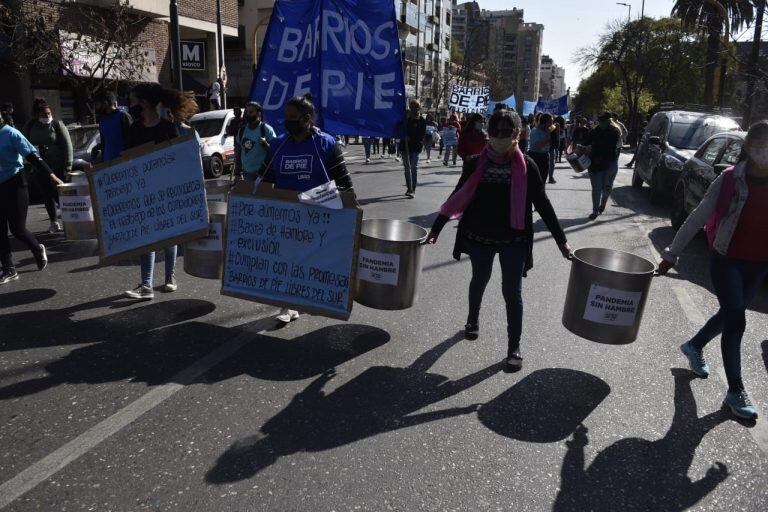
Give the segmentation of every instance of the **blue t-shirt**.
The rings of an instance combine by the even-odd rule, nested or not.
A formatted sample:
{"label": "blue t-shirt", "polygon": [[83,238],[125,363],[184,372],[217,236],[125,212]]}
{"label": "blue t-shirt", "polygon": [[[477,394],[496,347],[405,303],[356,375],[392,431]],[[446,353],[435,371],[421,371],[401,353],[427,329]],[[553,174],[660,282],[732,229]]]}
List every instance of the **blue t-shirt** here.
{"label": "blue t-shirt", "polygon": [[[550,149],[550,133],[542,129],[537,127],[531,131],[530,138],[529,148],[529,152],[540,153],[548,153]],[[547,144],[543,146],[539,146],[542,140],[546,140]]]}
{"label": "blue t-shirt", "polygon": [[120,154],[124,149],[125,145],[123,134],[122,122],[123,113],[117,109],[109,114],[100,114],[98,117],[98,122],[101,135],[102,153],[102,160],[106,162],[118,158]]}
{"label": "blue t-shirt", "polygon": [[276,135],[272,127],[267,124],[262,122],[256,128],[252,128],[246,123],[240,131],[238,143],[241,149],[240,153],[242,168],[245,175],[252,178],[260,171],[269,151],[261,145],[259,141],[262,135],[269,144],[275,139]]}
{"label": "blue t-shirt", "polygon": [[0,183],[4,183],[16,175],[24,166],[24,158],[37,151],[35,148],[18,130],[7,125],[3,125],[0,129]]}
{"label": "blue t-shirt", "polygon": [[282,134],[274,139],[269,150],[269,165],[273,172],[274,181],[276,188],[298,191],[302,192],[326,183],[330,180],[326,162],[337,142],[333,136],[316,129],[312,137],[300,142],[295,142],[286,134]]}

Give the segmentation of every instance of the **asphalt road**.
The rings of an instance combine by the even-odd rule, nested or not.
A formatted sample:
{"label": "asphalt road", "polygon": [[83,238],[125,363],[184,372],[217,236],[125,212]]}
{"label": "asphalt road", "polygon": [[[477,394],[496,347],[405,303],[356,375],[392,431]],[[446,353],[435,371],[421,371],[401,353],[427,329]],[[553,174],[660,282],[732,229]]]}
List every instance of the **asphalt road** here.
{"label": "asphalt road", "polygon": [[[418,303],[409,310],[388,313],[356,305],[348,323],[307,316],[283,329],[275,329],[274,308],[221,296],[217,282],[190,277],[178,261],[179,291],[139,304],[119,296],[139,280],[137,265],[98,266],[93,243],[67,243],[61,236],[41,235],[50,252],[50,268],[38,273],[29,254],[19,251],[21,280],[0,288],[0,509],[12,511],[483,511],[487,510],[624,511],[730,510],[761,511],[768,509],[768,428],[763,418],[751,425],[735,421],[721,406],[725,387],[717,341],[706,353],[714,374],[707,380],[693,378],[678,348],[718,307],[708,288],[706,243],[700,237],[689,247],[678,270],[654,280],[638,341],[623,346],[593,343],[569,333],[560,322],[570,268],[539,219],[534,250],[535,266],[524,283],[523,371],[511,375],[500,371],[505,349],[505,321],[498,266],[484,299],[479,340],[462,340],[470,263],[451,259],[455,223],[447,226],[436,246],[427,248]],[[646,191],[630,188],[631,171],[621,169],[607,213],[590,223],[589,181],[561,164],[548,192],[573,247],[610,247],[652,259],[673,237],[665,208],[651,207]],[[461,171],[435,163],[422,165],[416,199],[406,199],[401,166],[389,158],[363,165],[360,146],[351,146],[348,156],[365,218],[403,218],[427,227]],[[768,415],[768,294],[763,294],[749,312],[743,351],[744,379],[757,406]],[[44,212],[38,205],[30,211],[30,226],[37,231],[45,229]],[[157,265],[156,282],[162,281],[163,264]]]}

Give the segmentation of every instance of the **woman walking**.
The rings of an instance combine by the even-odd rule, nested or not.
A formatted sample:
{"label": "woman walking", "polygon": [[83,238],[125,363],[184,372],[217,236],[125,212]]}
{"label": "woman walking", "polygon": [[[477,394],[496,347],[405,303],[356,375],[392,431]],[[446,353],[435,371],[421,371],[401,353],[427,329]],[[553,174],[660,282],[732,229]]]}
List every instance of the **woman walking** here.
{"label": "woman walking", "polygon": [[479,154],[485,147],[488,140],[488,135],[484,128],[484,118],[479,114],[473,112],[468,119],[466,127],[462,132],[459,138],[458,149],[457,151],[462,160],[466,160],[471,156]]}
{"label": "woman walking", "polygon": [[469,255],[472,268],[472,277],[469,288],[469,310],[465,327],[466,339],[476,339],[479,335],[479,315],[483,294],[491,276],[494,259],[498,253],[502,274],[502,290],[506,306],[507,320],[508,350],[504,368],[508,371],[518,371],[522,366],[520,347],[523,308],[522,297],[522,277],[532,266],[533,223],[532,218],[532,205],[539,212],[565,258],[570,257],[570,248],[554,210],[545,192],[540,172],[533,160],[524,156],[516,144],[522,124],[519,116],[511,110],[498,110],[492,114],[489,123],[489,142],[477,157],[471,157],[464,163],[462,175],[454,191],[442,206],[427,238],[427,243],[434,244],[448,220],[460,218],[453,255],[458,260],[462,253]]}
{"label": "woman walking", "polygon": [[[189,119],[199,107],[191,94],[164,88],[158,84],[144,83],[136,86],[130,93],[130,104],[140,106],[141,112],[140,118],[131,125],[126,143],[127,149],[150,143],[160,143],[179,136],[179,132],[174,123],[168,117],[180,120]],[[155,251],[140,256],[141,283],[135,288],[124,292],[127,297],[144,300],[154,299],[153,282],[155,258]],[[177,284],[175,278],[175,265],[177,253],[177,245],[164,248],[165,266],[165,282],[161,290],[165,292],[173,292],[177,290]],[[166,114],[166,108],[171,115]]]}
{"label": "woman walking", "polygon": [[452,155],[452,164],[456,166],[457,155],[456,150],[461,132],[461,127],[455,114],[452,114],[446,123],[443,127],[441,135],[444,147],[443,164],[446,167]]}
{"label": "woman walking", "polygon": [[[333,136],[322,131],[314,125],[315,109],[309,94],[304,96],[291,98],[285,106],[285,133],[278,136],[271,143],[263,181],[275,183],[276,188],[302,192],[325,184],[333,180],[339,190],[354,192],[351,178],[347,170],[342,149]],[[283,308],[276,319],[286,324],[300,317],[298,311]],[[295,165],[299,161],[303,161],[305,165]],[[297,174],[295,169],[305,169]],[[283,167],[289,162],[291,167]]]}
{"label": "woman walking", "polygon": [[550,128],[552,124],[552,116],[546,113],[539,116],[536,126],[531,130],[530,139],[530,145],[528,154],[535,163],[541,175],[542,182],[546,182],[548,176],[550,164],[550,151],[551,143]]}
{"label": "woman walking", "polygon": [[[62,121],[53,119],[52,111],[46,100],[38,99],[35,103],[35,115],[38,117],[25,125],[24,133],[28,141],[36,147],[40,156],[63,183],[66,179],[67,173],[72,170],[73,156],[73,150],[69,133]],[[57,209],[59,205],[58,188],[49,177],[47,173],[36,173],[37,184],[42,193],[44,203],[50,222],[49,233],[59,232],[62,228],[57,219]]]}
{"label": "woman walking", "polygon": [[32,252],[39,270],[43,270],[47,265],[47,256],[45,248],[26,227],[26,220],[29,200],[26,178],[23,171],[25,159],[33,165],[38,173],[48,179],[54,187],[63,182],[36,153],[33,145],[16,129],[5,124],[3,116],[0,117],[0,285],[6,284],[19,278],[13,259],[10,241],[8,237],[8,230]]}
{"label": "woman walking", "polygon": [[761,121],[749,128],[738,164],[720,174],[709,187],[702,201],[681,227],[670,246],[664,252],[663,259],[659,264],[659,273],[664,274],[676,263],[680,254],[704,225],[712,254],[710,273],[713,287],[720,307],[695,336],[681,346],[682,352],[688,359],[692,372],[705,379],[710,371],[703,352],[706,345],[721,334],[721,351],[728,387],[724,402],[736,416],[746,419],[757,419],[758,412],[750,400],[742,379],[741,368],[741,346],[746,326],[745,311],[768,276],[768,121]]}

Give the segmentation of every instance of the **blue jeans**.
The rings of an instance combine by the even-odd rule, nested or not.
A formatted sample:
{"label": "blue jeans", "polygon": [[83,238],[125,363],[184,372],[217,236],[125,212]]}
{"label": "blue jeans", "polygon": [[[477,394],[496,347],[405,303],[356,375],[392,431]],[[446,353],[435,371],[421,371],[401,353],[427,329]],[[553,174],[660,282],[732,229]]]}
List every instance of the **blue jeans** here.
{"label": "blue jeans", "polygon": [[618,170],[618,161],[611,161],[605,170],[599,171],[588,171],[592,189],[592,197],[593,213],[597,213],[601,206],[604,207],[610,196],[612,189]]}
{"label": "blue jeans", "polygon": [[452,153],[452,162],[455,166],[457,158],[457,144],[444,145],[444,154],[443,163],[447,165]]}
{"label": "blue jeans", "polygon": [[409,191],[415,191],[417,186],[417,176],[419,156],[420,152],[414,152],[412,151],[408,153],[403,153],[403,158],[404,170],[406,186]]}
{"label": "blue jeans", "polygon": [[744,389],[741,372],[741,344],[746,325],[745,311],[760,289],[768,274],[768,262],[752,262],[728,258],[713,252],[710,269],[711,280],[720,308],[691,340],[691,344],[700,351],[712,340],[721,334],[721,349],[723,362],[728,384],[728,390],[735,393]]}
{"label": "blue jeans", "polygon": [[473,324],[478,323],[480,309],[484,292],[491,276],[495,254],[499,254],[502,276],[502,291],[506,306],[508,342],[508,356],[519,349],[520,340],[522,331],[523,305],[522,296],[522,278],[529,248],[524,244],[516,244],[497,247],[468,242],[467,249],[470,258],[472,269],[472,276],[469,288],[469,311],[466,323]]}
{"label": "blue jeans", "polygon": [[557,150],[555,147],[554,149],[550,149],[549,154],[549,164],[548,175],[550,180],[554,180],[554,176],[555,166],[557,154]]}
{"label": "blue jeans", "polygon": [[[142,284],[149,287],[153,287],[153,280],[155,257],[155,251],[141,255],[140,260]],[[175,245],[164,249],[165,263],[165,283],[169,282],[174,277],[176,257],[177,255],[177,247]]]}

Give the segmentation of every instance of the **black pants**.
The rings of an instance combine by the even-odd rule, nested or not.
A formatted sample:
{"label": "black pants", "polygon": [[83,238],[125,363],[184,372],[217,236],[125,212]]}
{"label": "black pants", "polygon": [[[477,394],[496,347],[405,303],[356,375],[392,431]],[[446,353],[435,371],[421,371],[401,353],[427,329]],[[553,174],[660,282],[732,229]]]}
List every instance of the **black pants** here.
{"label": "black pants", "polygon": [[26,229],[26,222],[29,199],[26,181],[22,171],[10,179],[0,184],[0,261],[4,270],[13,270],[14,268],[8,230],[12,233],[14,237],[24,244],[36,255],[40,253],[40,245],[34,235]]}
{"label": "black pants", "polygon": [[[56,209],[59,204],[59,196],[57,186],[53,183],[48,175],[39,171],[35,171],[34,174],[38,187],[41,192],[46,210],[50,221],[53,222],[57,220]],[[57,177],[63,181],[65,181],[65,173],[59,169],[52,168]]]}
{"label": "black pants", "polygon": [[539,169],[539,173],[541,177],[543,183],[546,184],[548,179],[550,160],[550,154],[548,153],[529,151],[528,155],[536,164]]}

